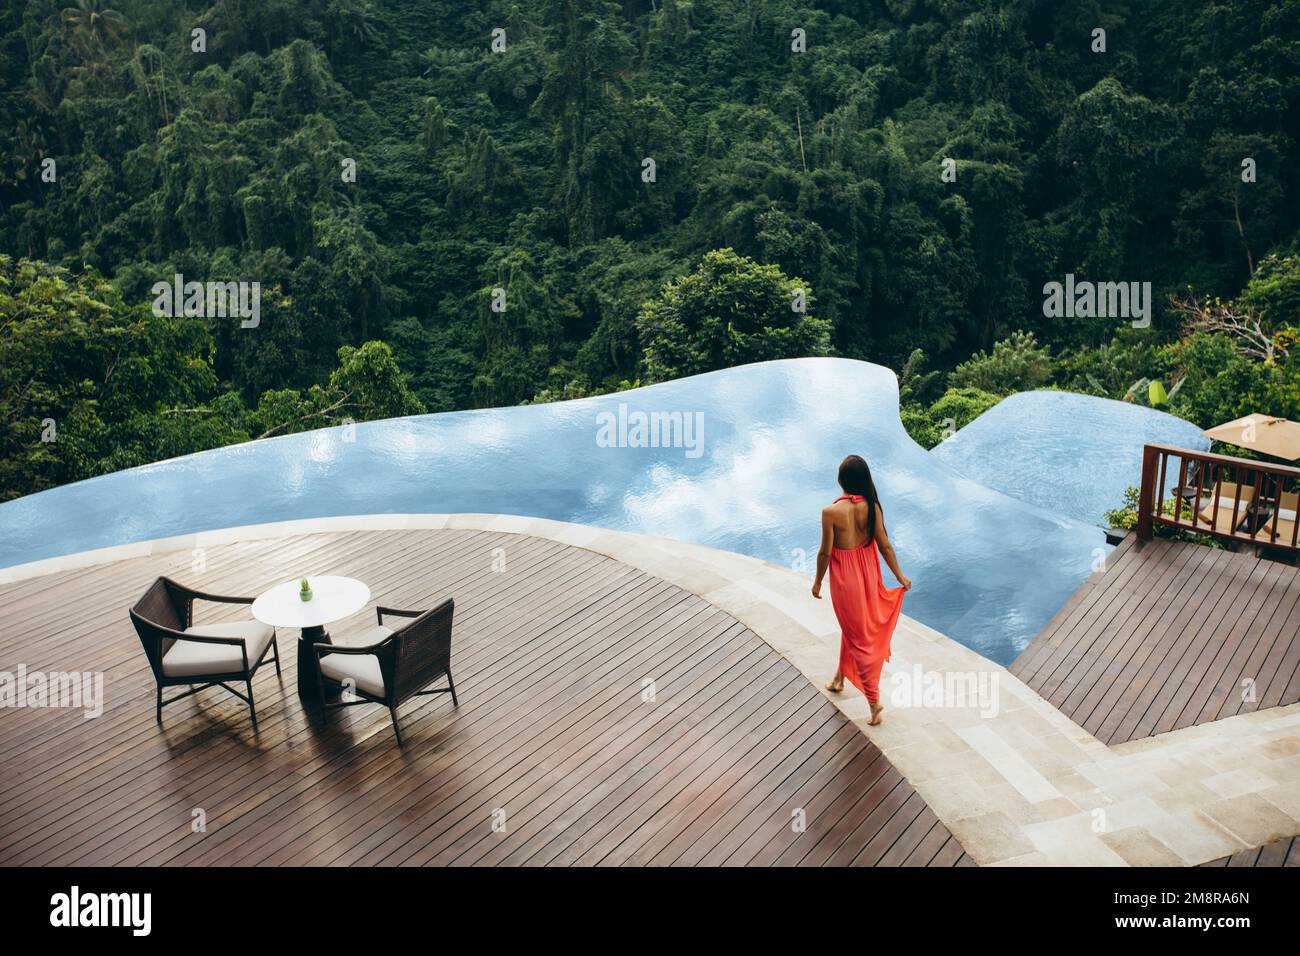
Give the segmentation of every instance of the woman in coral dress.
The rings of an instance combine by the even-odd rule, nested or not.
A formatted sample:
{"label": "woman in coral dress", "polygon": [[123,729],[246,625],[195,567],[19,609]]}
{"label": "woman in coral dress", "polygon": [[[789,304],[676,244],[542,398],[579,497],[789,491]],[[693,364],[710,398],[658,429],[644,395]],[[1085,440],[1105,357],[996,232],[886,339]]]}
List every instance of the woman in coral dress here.
{"label": "woman in coral dress", "polygon": [[[838,480],[844,494],[822,512],[822,537],[812,595],[820,600],[823,578],[829,567],[832,604],[842,632],[839,668],[827,689],[836,694],[842,691],[845,677],[865,695],[871,707],[870,725],[880,724],[883,709],[879,697],[879,678],[884,663],[889,659],[891,638],[901,611],[904,593],[913,583],[901,571],[885,529],[882,511],[867,462],[858,455],[847,456],[839,467]],[[885,588],[878,558],[882,556],[902,588]]]}

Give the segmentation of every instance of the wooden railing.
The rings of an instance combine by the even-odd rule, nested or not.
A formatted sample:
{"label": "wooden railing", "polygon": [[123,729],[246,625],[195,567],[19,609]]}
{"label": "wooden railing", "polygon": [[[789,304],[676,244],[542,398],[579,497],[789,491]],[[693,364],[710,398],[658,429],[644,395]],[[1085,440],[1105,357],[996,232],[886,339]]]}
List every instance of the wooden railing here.
{"label": "wooden railing", "polygon": [[[1156,523],[1208,535],[1227,541],[1250,543],[1294,553],[1300,551],[1300,468],[1148,443],[1144,448],[1137,531],[1139,539],[1150,540]],[[1177,479],[1173,488],[1169,487],[1170,478]]]}

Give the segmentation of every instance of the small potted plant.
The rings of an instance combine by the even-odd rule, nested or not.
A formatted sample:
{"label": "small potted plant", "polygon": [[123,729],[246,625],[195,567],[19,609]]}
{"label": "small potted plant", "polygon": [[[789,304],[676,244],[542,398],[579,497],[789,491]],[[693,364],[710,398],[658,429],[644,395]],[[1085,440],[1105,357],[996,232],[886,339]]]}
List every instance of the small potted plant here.
{"label": "small potted plant", "polygon": [[304,603],[312,600],[313,594],[308,580],[304,578],[301,581],[299,596]]}

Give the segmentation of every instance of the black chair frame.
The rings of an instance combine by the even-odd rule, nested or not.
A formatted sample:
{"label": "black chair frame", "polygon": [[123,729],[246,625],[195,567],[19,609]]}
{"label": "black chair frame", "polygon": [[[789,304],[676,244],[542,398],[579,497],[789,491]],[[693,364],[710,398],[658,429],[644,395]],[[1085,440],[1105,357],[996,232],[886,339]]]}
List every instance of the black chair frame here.
{"label": "black chair frame", "polygon": [[[254,731],[257,724],[251,681],[269,652],[273,651],[277,677],[281,676],[278,636],[273,629],[272,638],[256,661],[249,662],[247,643],[243,638],[212,637],[184,633],[185,628],[193,626],[193,604],[195,600],[226,604],[253,604],[253,598],[210,594],[189,588],[167,577],[159,577],[129,612],[150,663],[156,682],[156,722],[160,724],[163,707],[215,686],[221,687],[247,704]],[[163,673],[163,656],[172,645],[167,641],[176,641],[236,645],[240,648],[243,666],[239,671],[216,674],[170,676]],[[188,685],[190,689],[169,699],[163,699],[163,688]],[[244,682],[247,694],[240,693],[227,682]],[[156,618],[166,618],[180,626],[172,626]]]}
{"label": "black chair frame", "polygon": [[[380,641],[364,646],[348,646],[318,642],[312,646],[317,656],[317,672],[322,700],[327,686],[340,690],[345,689],[343,683],[323,675],[319,665],[323,657],[335,654],[376,656],[378,660],[385,690],[383,697],[374,695],[354,686],[345,688],[358,699],[326,703],[324,709],[329,710],[364,704],[379,704],[387,707],[399,747],[403,745],[397,718],[397,707],[410,697],[450,693],[454,707],[459,706],[450,666],[450,652],[454,599],[449,598],[432,609],[423,611],[376,607],[377,621],[382,627],[385,615],[411,619]],[[428,688],[428,684],[445,676],[449,685],[445,688]]]}

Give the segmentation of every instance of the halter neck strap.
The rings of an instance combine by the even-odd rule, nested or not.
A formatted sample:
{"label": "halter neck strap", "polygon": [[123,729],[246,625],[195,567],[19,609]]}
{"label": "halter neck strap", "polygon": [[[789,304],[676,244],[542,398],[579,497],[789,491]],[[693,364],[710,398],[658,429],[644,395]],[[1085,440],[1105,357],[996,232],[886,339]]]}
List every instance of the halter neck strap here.
{"label": "halter neck strap", "polygon": [[838,503],[839,501],[848,500],[855,503],[866,501],[863,495],[857,495],[845,494],[847,495],[842,495],[832,503]]}

